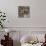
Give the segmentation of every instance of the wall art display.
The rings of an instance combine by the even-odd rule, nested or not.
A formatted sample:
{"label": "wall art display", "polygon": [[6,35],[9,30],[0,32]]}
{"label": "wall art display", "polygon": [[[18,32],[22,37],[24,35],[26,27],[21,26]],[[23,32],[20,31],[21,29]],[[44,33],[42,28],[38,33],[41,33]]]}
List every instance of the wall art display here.
{"label": "wall art display", "polygon": [[18,9],[18,17],[22,18],[26,18],[30,17],[30,7],[28,6],[19,6]]}

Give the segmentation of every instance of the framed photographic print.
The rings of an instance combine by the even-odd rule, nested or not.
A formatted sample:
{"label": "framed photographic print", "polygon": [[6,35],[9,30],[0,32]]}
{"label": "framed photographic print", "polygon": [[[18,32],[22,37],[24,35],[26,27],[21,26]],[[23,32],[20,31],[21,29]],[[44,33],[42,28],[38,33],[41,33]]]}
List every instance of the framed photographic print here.
{"label": "framed photographic print", "polygon": [[30,17],[30,10],[29,6],[19,6],[18,9],[18,17],[21,18],[25,18]]}

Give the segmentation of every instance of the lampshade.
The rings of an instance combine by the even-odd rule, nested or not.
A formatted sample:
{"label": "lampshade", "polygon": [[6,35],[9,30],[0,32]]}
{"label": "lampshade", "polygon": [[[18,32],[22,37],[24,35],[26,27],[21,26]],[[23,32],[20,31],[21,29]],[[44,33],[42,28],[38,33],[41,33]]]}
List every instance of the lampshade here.
{"label": "lampshade", "polygon": [[9,29],[5,29],[5,32],[8,33],[11,31]]}

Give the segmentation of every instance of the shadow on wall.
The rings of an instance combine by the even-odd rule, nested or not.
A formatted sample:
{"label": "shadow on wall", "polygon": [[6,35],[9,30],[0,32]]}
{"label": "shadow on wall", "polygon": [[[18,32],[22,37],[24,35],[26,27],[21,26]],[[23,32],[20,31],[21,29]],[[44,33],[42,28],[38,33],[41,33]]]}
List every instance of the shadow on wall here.
{"label": "shadow on wall", "polygon": [[20,41],[14,40],[13,41],[13,46],[21,46],[21,45]]}

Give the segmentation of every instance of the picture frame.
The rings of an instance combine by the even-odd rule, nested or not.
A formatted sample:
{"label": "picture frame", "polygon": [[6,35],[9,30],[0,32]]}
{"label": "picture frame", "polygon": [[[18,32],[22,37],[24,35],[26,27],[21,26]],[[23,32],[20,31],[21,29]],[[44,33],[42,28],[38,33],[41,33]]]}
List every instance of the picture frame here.
{"label": "picture frame", "polygon": [[19,6],[18,9],[18,17],[21,18],[26,18],[30,17],[30,7],[28,6]]}

